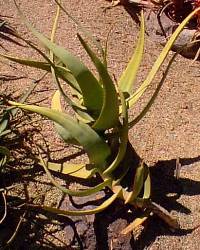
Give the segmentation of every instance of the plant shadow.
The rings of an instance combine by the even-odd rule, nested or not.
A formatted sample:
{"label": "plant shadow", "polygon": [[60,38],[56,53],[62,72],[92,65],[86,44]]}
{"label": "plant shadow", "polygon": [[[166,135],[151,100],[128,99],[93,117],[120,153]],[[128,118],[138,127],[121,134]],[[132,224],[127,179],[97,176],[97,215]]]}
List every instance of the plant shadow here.
{"label": "plant shadow", "polygon": [[[0,39],[8,42],[14,43],[16,45],[24,47],[24,45],[23,44],[19,42],[19,37],[15,29],[12,27],[11,26],[8,22],[1,18],[1,15],[0,17]],[[0,43],[0,48],[1,46],[4,50],[8,51],[7,50],[3,45],[3,44]]]}
{"label": "plant shadow", "polygon": [[[177,162],[176,158],[171,160],[161,161],[156,163],[154,167],[151,168],[152,184],[152,199],[170,212],[172,210],[180,213],[181,214],[190,214],[191,212],[189,208],[179,203],[178,198],[182,195],[191,196],[200,195],[200,181],[196,181],[185,178],[176,179],[174,174],[175,172]],[[116,241],[113,247],[119,249],[120,244],[122,249],[135,249],[140,250],[145,249],[150,246],[157,236],[164,235],[172,235],[181,236],[189,234],[193,231],[193,228],[189,229],[181,229],[173,231],[156,216],[154,215],[144,224],[144,228],[138,237],[130,236],[124,237],[120,234],[119,229],[116,235]],[[123,209],[117,216],[112,216],[113,214],[112,208],[109,207],[108,209],[100,214],[96,215],[94,226],[95,230],[97,249],[110,249],[110,245],[112,241],[108,228],[113,222],[117,223],[116,228],[120,228],[121,219],[124,219],[127,223],[131,223],[136,215],[130,216],[130,213],[126,211],[132,208]],[[192,158],[184,158],[180,159],[180,164],[183,166],[192,164],[200,161],[200,156]],[[129,238],[129,244],[127,247],[127,237]]]}
{"label": "plant shadow", "polygon": [[[140,211],[134,211],[130,205],[124,205],[122,201],[118,200],[104,211],[95,215],[79,217],[64,217],[45,212],[41,210],[27,210],[26,218],[11,245],[7,246],[5,249],[86,249],[90,246],[90,249],[116,249],[136,249],[141,250],[151,245],[158,235],[173,235],[182,236],[191,233],[193,229],[182,229],[172,232],[158,217],[153,216],[149,219],[138,237],[133,234],[123,235],[120,232],[140,214]],[[152,199],[170,212],[173,210],[183,214],[191,214],[190,209],[180,204],[178,199],[181,195],[194,196],[200,194],[200,181],[195,181],[185,178],[176,179],[174,175],[177,163],[176,159],[160,161],[150,168],[152,180]],[[16,164],[22,164],[23,158],[19,161],[11,163],[10,171],[1,175],[2,183],[6,186],[14,185],[20,182],[26,183],[30,181],[34,182],[35,178],[43,174],[43,170],[39,165],[31,163],[27,168],[15,170],[11,168]],[[108,189],[93,196],[88,200],[84,198],[80,199],[64,196],[60,204],[60,208],[72,210],[77,209],[93,208],[101,204],[106,198],[110,197],[111,193]],[[27,202],[26,197],[23,199],[12,195],[8,197],[8,216],[2,225],[0,225],[0,235],[3,235],[5,231],[10,235],[25,210],[25,207],[18,211],[16,208]],[[180,159],[180,163],[183,167],[187,165],[189,170],[191,164],[200,161],[200,156],[192,158],[184,158]],[[59,231],[64,232],[64,239],[69,238],[69,244],[63,243],[62,240],[55,237]],[[26,164],[27,158],[33,160],[30,147],[23,150],[26,154],[24,159]],[[95,179],[90,182],[86,181],[82,181],[81,185],[90,186],[97,184]],[[58,225],[60,225],[50,232],[46,228],[53,224],[55,220]],[[69,157],[65,158],[65,161],[82,154],[82,150]],[[58,173],[55,176],[65,181],[66,176]],[[70,177],[66,184],[77,180]],[[47,238],[53,238],[57,244]],[[17,143],[12,146],[17,149]],[[64,163],[62,159],[56,162]],[[19,148],[24,147],[20,143]],[[57,246],[67,244],[63,247]],[[26,135],[22,135],[23,140]],[[30,139],[30,130],[28,133]]]}
{"label": "plant shadow", "polygon": [[[19,222],[22,217],[24,212],[22,208],[21,210],[14,209],[14,205],[22,204],[24,200],[13,198],[15,197],[10,197],[9,204],[12,199],[13,206],[8,208],[7,214],[6,218],[0,226],[0,249],[6,249],[23,250],[28,249],[32,250],[39,249],[45,249],[49,250],[60,249],[60,250],[83,249],[82,242],[77,232],[76,225],[72,219],[42,211],[28,211],[23,221],[17,229]],[[63,240],[56,236],[59,231],[63,231],[66,226],[67,224],[71,229],[72,237],[71,246],[67,245]],[[48,230],[51,225],[52,229]],[[13,234],[15,237],[12,239]]]}

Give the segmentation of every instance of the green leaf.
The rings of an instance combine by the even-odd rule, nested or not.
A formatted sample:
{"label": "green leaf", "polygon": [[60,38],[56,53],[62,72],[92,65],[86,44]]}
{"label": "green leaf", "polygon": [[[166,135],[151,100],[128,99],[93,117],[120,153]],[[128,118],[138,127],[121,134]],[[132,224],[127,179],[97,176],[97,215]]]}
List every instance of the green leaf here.
{"label": "green leaf", "polygon": [[6,129],[8,130],[4,130],[0,135],[0,137],[4,136],[12,132],[11,131],[10,129]]}
{"label": "green leaf", "polygon": [[89,157],[91,163],[93,163],[97,165],[99,172],[104,166],[107,158],[110,154],[110,149],[104,140],[92,129],[86,124],[82,123],[81,121],[77,122],[73,120],[70,116],[64,113],[58,111],[43,107],[41,107],[34,105],[27,105],[9,101],[9,103],[14,106],[20,107],[20,108],[34,112],[38,113],[46,117],[64,127],[64,129],[68,130],[75,140],[77,140],[87,153]]}
{"label": "green leaf", "polygon": [[8,123],[9,117],[8,113],[4,113],[6,114],[3,114],[3,116],[0,122],[0,136],[2,136],[2,134],[7,127]]}
{"label": "green leaf", "polygon": [[133,190],[128,196],[125,202],[125,204],[129,203],[135,200],[140,193],[144,184],[144,178],[146,167],[145,169],[145,165],[143,162],[137,167],[134,179]]}
{"label": "green leaf", "polygon": [[[57,96],[53,97],[53,99],[57,98],[56,103],[60,102],[60,93],[61,93],[65,101],[71,106],[75,113],[77,117],[77,119],[85,123],[90,123],[94,121],[94,119],[87,113],[87,109],[83,106],[80,104],[80,100],[78,100],[78,102],[71,99],[66,95],[58,79],[54,70],[53,69],[52,74],[59,91],[55,95]],[[75,97],[78,98],[78,93],[74,93]],[[60,110],[61,112],[61,109]]]}
{"label": "green leaf", "polygon": [[[11,117],[14,117],[17,113],[18,108],[5,108],[7,109],[3,110],[3,113],[0,120],[0,137],[5,135],[11,132],[11,130],[9,129],[5,129],[7,128]],[[32,82],[32,83],[28,89],[23,93],[19,99],[20,100],[18,101],[23,103],[30,95],[33,91],[37,85],[38,82]]]}
{"label": "green leaf", "polygon": [[[54,123],[55,127],[57,132],[62,139],[67,143],[76,144],[78,144],[78,142],[74,140],[73,136],[70,134],[68,130],[67,130],[62,126],[55,122]],[[62,112],[62,109],[60,101],[60,92],[57,90],[53,96],[51,104],[51,108],[54,110],[56,110]]]}
{"label": "green leaf", "polygon": [[41,156],[40,157],[41,161],[40,161],[49,179],[51,180],[52,184],[64,193],[72,196],[81,197],[87,196],[91,195],[100,191],[107,186],[110,186],[111,180],[108,179],[96,186],[91,188],[88,188],[84,190],[71,190],[66,188],[62,186],[57,182],[55,180],[51,174],[48,168],[48,161],[47,163],[43,160]]}
{"label": "green leaf", "polygon": [[176,54],[174,54],[172,58],[171,58],[169,63],[162,77],[152,96],[148,102],[138,116],[135,118],[130,122],[129,123],[129,129],[131,128],[141,120],[146,114],[149,110],[153,104],[159,93],[168,73],[171,66],[175,58],[178,54],[177,52]]}
{"label": "green leaf", "polygon": [[114,171],[119,165],[120,163],[123,159],[126,152],[127,145],[128,139],[128,111],[125,98],[123,93],[119,90],[119,92],[121,100],[122,106],[122,110],[123,124],[121,130],[120,143],[118,152],[116,157],[109,167],[103,172],[103,175],[108,175]]}
{"label": "green leaf", "polygon": [[0,146],[0,171],[4,165],[9,161],[10,157],[10,153],[9,149],[3,146]]}
{"label": "green leaf", "polygon": [[[44,53],[33,44],[30,42],[22,38],[20,38],[35,50],[50,64],[50,68],[53,76],[54,81],[57,87],[62,94],[66,102],[76,111],[76,109],[80,109],[80,113],[82,109],[87,109],[79,104],[81,103],[76,103],[71,100],[66,94],[63,90],[63,89],[57,76],[56,72],[56,68],[54,63],[50,60],[49,59]],[[81,95],[82,97],[82,95],[78,93],[79,92],[74,89],[72,89],[72,92],[74,96],[79,97]]]}
{"label": "green leaf", "polygon": [[63,164],[51,162],[48,162],[48,169],[53,171],[67,175],[84,179],[88,179],[88,178],[92,177],[97,170],[98,169],[94,168],[96,167],[89,164],[77,164],[64,162]]}
{"label": "green leaf", "polygon": [[111,32],[113,28],[114,24],[113,24],[108,31],[105,41],[105,45],[103,57],[103,61],[106,68],[107,68],[107,64],[108,50],[109,40]]}
{"label": "green leaf", "polygon": [[120,78],[118,83],[119,87],[126,97],[129,97],[131,94],[132,87],[136,77],[140,65],[142,60],[144,49],[145,30],[144,19],[143,10],[141,13],[141,25],[139,39],[138,39],[135,51],[131,59],[128,64],[127,68],[126,69],[122,74]]}
{"label": "green leaf", "polygon": [[84,122],[82,123],[86,123],[88,124],[94,122],[94,120],[87,112],[87,111],[84,112],[82,108],[82,110],[78,108],[74,109],[76,117],[78,120]]}
{"label": "green leaf", "polygon": [[101,112],[98,118],[92,127],[97,130],[105,130],[111,128],[117,124],[119,119],[119,107],[117,93],[113,82],[105,66],[99,59],[79,34],[78,33],[78,37],[82,45],[90,57],[96,68],[98,72],[101,79],[101,82],[103,86],[104,95],[103,96],[103,104]]}
{"label": "green leaf", "polygon": [[58,215],[69,216],[76,216],[89,215],[98,213],[104,210],[114,202],[120,194],[121,193],[121,189],[116,193],[114,194],[99,206],[97,208],[88,210],[77,210],[71,211],[63,210],[55,208],[44,206],[32,205],[28,205],[31,209],[31,207],[36,208],[43,209],[43,210],[58,214]]}
{"label": "green leaf", "polygon": [[146,174],[147,174],[144,184],[144,190],[143,199],[149,199],[151,194],[151,183],[150,172],[148,166],[145,165],[144,167],[146,168]]}
{"label": "green leaf", "polygon": [[133,95],[128,99],[129,103],[129,107],[133,106],[138,100],[140,98],[147,88],[151,83],[159,69],[164,61],[173,45],[177,38],[188,22],[194,15],[200,11],[200,7],[198,8],[197,8],[187,16],[177,28],[168,41],[157,59],[148,75],[143,83]]}
{"label": "green leaf", "polygon": [[97,80],[91,72],[78,58],[62,47],[57,45],[56,44],[52,42],[42,34],[35,29],[27,20],[24,16],[16,3],[16,1],[14,1],[20,15],[26,25],[29,29],[38,39],[41,43],[51,51],[52,51],[57,58],[69,69],[77,81],[79,85],[82,92],[84,103],[84,104],[89,110],[94,111],[100,111],[102,107],[103,101],[103,93],[102,88],[98,81]]}
{"label": "green leaf", "polygon": [[[16,62],[20,64],[35,68],[43,70],[49,72],[51,72],[51,66],[49,63],[45,62],[38,61],[24,58],[19,58],[15,56],[11,56],[2,54],[0,54],[0,56],[6,58],[11,61]],[[79,86],[76,80],[70,71],[64,67],[56,65],[55,66],[56,75],[67,83],[74,89],[80,93],[81,93],[80,87]]]}
{"label": "green leaf", "polygon": [[[56,123],[54,123],[56,128],[56,130],[60,137],[67,143],[74,144],[78,145],[79,143],[76,141],[74,139],[71,134],[70,134],[68,130],[64,129],[65,128]],[[62,112],[62,109],[60,101],[60,92],[57,90],[53,96],[51,104],[51,108],[58,111]],[[91,117],[85,112],[84,112],[77,107],[73,106],[74,109],[77,115],[79,115],[79,121],[81,118],[83,122],[84,120],[84,123],[88,123],[92,121]]]}
{"label": "green leaf", "polygon": [[2,21],[1,23],[0,21],[0,28],[2,28],[6,23],[6,21]]}
{"label": "green leaf", "polygon": [[[55,58],[53,53],[50,49],[50,60],[53,64],[52,66],[51,64],[51,69],[52,77],[59,91],[63,96],[64,100],[73,108],[77,107],[76,106],[76,102],[75,104],[68,96],[63,89],[56,73],[55,66]],[[54,39],[58,23],[59,16],[60,12],[60,8],[58,5],[57,10],[51,34],[51,42],[54,42]],[[58,124],[58,128],[60,127],[61,132],[62,130],[62,126],[61,128]],[[61,105],[59,105],[60,107],[60,111],[62,111],[61,109]],[[59,100],[60,102],[60,98],[59,96]]]}
{"label": "green leaf", "polygon": [[60,8],[67,16],[69,18],[75,23],[80,31],[88,38],[89,38],[90,42],[91,40],[92,42],[100,52],[103,58],[105,55],[105,53],[102,47],[100,42],[96,39],[93,36],[90,32],[83,27],[83,25],[68,12],[67,11],[61,4],[62,3],[57,0],[54,0]]}

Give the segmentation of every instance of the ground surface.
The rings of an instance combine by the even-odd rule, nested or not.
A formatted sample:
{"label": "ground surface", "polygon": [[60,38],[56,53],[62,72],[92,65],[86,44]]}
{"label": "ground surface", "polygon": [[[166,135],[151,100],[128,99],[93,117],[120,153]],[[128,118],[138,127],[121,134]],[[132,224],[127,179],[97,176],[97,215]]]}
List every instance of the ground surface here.
{"label": "ground surface", "polygon": [[[63,220],[56,218],[60,223],[60,232],[46,217],[34,218],[34,224],[28,223],[17,237],[10,249],[78,249],[77,245],[85,249],[149,249],[153,250],[178,249],[187,249],[194,250],[199,249],[200,235],[200,228],[191,230],[200,224],[200,173],[199,169],[200,153],[200,126],[199,117],[200,109],[199,86],[200,72],[198,62],[193,63],[189,60],[179,56],[171,69],[159,96],[150,112],[146,116],[131,132],[130,139],[139,154],[150,165],[155,167],[153,171],[155,177],[153,190],[156,199],[180,220],[181,230],[172,233],[158,218],[154,217],[150,220],[142,231],[125,237],[120,236],[120,230],[126,226],[128,217],[124,210],[117,213],[115,207],[120,207],[120,204],[116,204],[106,212],[95,217],[85,217],[81,223],[80,218]],[[137,26],[122,7],[117,7],[104,13],[103,9],[108,3],[102,0],[94,1],[73,0],[75,1],[63,1],[67,10],[74,16],[99,39],[104,43],[109,29],[113,26],[109,41],[109,67],[116,77],[120,75],[132,53],[138,32]],[[37,27],[41,31],[49,36],[56,5],[50,0],[25,1],[20,0],[22,10],[26,15]],[[61,194],[51,190],[43,184],[49,180],[41,174],[41,170],[32,169],[27,171],[25,176],[26,180],[32,180],[29,190],[33,196],[43,191],[45,202],[50,205],[57,205],[60,200]],[[18,66],[18,70],[11,70],[7,65],[1,65],[0,73],[25,76],[31,78],[6,82],[6,91],[14,97],[19,95],[31,83],[31,79],[40,77],[43,73]],[[88,61],[87,57],[82,51],[75,36],[76,28],[66,16],[62,15],[57,34],[57,41]],[[142,68],[138,77],[138,85],[144,78],[162,47],[154,43],[147,35],[145,54]],[[31,36],[20,22],[12,0],[0,0],[1,15],[13,17],[6,19],[24,35],[30,38]],[[43,105],[49,105],[53,87],[50,77],[46,77],[37,87],[29,101],[33,102],[48,98],[43,101]],[[49,138],[50,150],[56,149],[55,158],[63,158],[59,151],[63,146],[59,139],[54,135],[50,124],[45,121],[42,135]],[[35,56],[32,50],[17,46],[10,42],[1,41],[9,52],[19,55],[23,54],[28,57]],[[180,180],[176,182],[173,176],[177,158],[180,158],[181,170]],[[136,106],[132,115],[136,114],[146,101],[152,89],[149,89],[144,99]],[[65,157],[72,152],[65,149]],[[8,227],[7,231],[12,230],[12,221]],[[181,195],[175,195],[179,190],[181,184]],[[5,52],[2,47],[0,52]]]}

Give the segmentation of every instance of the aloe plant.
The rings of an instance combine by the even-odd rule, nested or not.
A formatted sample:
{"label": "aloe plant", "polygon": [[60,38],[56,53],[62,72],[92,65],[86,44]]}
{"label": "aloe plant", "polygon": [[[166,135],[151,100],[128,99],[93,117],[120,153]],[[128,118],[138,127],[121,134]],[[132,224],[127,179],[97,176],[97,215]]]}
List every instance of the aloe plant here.
{"label": "aloe plant", "polygon": [[[57,14],[52,31],[51,39],[49,39],[35,29],[25,18],[17,5],[18,10],[25,24],[33,34],[49,51],[49,55],[45,54],[33,44],[23,39],[44,58],[44,61],[36,61],[36,60],[7,55],[1,55],[10,60],[18,63],[40,69],[52,73],[53,79],[58,89],[54,94],[52,100],[52,104],[50,108],[13,102],[8,102],[13,106],[43,115],[55,123],[55,127],[58,133],[65,142],[71,144],[77,144],[82,147],[87,154],[89,159],[89,164],[74,164],[66,162],[63,165],[45,160],[40,156],[40,163],[43,167],[51,181],[56,187],[65,193],[72,196],[87,196],[97,192],[108,187],[114,194],[99,206],[91,210],[83,210],[67,211],[51,207],[28,204],[31,208],[39,208],[65,216],[72,215],[80,215],[93,214],[101,211],[108,207],[112,202],[118,198],[122,199],[125,204],[130,204],[137,208],[142,208],[143,214],[127,227],[122,233],[130,232],[136,226],[142,223],[149,217],[152,212],[164,219],[172,228],[179,228],[178,221],[174,218],[163,208],[154,203],[151,199],[151,185],[149,168],[136,154],[128,138],[128,132],[136,123],[142,119],[153,103],[164,81],[165,77],[172,62],[173,57],[166,70],[153,95],[143,110],[135,119],[131,120],[128,116],[128,112],[140,98],[151,83],[167,55],[174,42],[186,24],[190,19],[199,9],[190,14],[180,25],[169,40],[154,64],[144,81],[137,90],[133,93],[133,85],[143,56],[145,33],[145,27],[143,15],[141,13],[141,27],[135,51],[129,63],[116,84],[114,82],[108,70],[106,60],[106,51],[81,27],[81,33],[78,34],[78,38],[85,51],[87,52],[98,73],[98,76],[94,75],[90,69],[76,56],[54,42],[54,36],[60,8],[69,16],[71,17],[57,0],[58,7]],[[53,177],[52,172],[60,172],[68,177],[71,176],[86,179],[97,176],[101,176],[102,182],[92,188],[77,190],[67,189],[59,184]],[[71,106],[75,113],[74,117],[63,112],[60,100],[61,96]],[[64,80],[68,85],[74,98],[70,98],[63,90],[60,80]],[[97,45],[101,52],[101,58],[93,50],[86,40],[89,40]],[[84,35],[90,39],[85,39],[82,35]]]}

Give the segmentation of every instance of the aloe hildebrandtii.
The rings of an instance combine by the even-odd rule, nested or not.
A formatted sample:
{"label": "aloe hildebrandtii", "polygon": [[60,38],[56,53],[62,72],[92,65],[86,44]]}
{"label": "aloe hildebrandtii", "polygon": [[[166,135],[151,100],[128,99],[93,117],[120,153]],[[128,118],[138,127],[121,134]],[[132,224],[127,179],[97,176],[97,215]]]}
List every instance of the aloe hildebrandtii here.
{"label": "aloe hildebrandtii", "polygon": [[[172,45],[186,24],[197,11],[197,9],[187,17],[180,25],[171,37],[157,59],[141,86],[134,93],[132,89],[143,56],[145,32],[145,27],[143,15],[141,12],[141,25],[140,32],[135,51],[125,70],[116,85],[107,69],[106,57],[104,49],[86,32],[81,28],[82,33],[99,48],[102,54],[102,59],[93,51],[81,34],[78,34],[78,38],[97,70],[98,76],[94,75],[79,58],[54,42],[54,35],[59,12],[60,8],[71,17],[57,0],[58,10],[53,29],[51,39],[49,39],[35,29],[25,18],[16,4],[21,17],[26,25],[33,34],[49,51],[51,55],[46,55],[31,43],[26,41],[29,45],[35,49],[45,58],[44,62],[7,55],[3,55],[6,59],[25,65],[41,69],[52,73],[53,79],[58,89],[53,96],[51,109],[34,105],[23,104],[14,102],[8,102],[12,105],[33,112],[43,115],[54,122],[57,131],[66,143],[81,145],[87,154],[90,162],[89,164],[73,164],[65,162],[62,166],[57,163],[50,162],[45,160],[40,157],[40,162],[53,184],[65,193],[74,196],[87,196],[97,192],[107,187],[113,191],[113,195],[98,207],[92,210],[74,211],[68,211],[50,207],[29,204],[30,207],[38,207],[64,216],[73,215],[83,215],[96,213],[101,211],[110,205],[115,199],[119,198],[132,205],[143,209],[143,214],[126,228],[123,233],[129,232],[136,226],[144,222],[152,212],[164,219],[171,227],[175,228],[179,227],[177,220],[171,216],[167,211],[156,204],[151,199],[151,191],[150,174],[148,166],[138,157],[129,141],[128,134],[129,130],[144,116],[153,103],[162,85],[173,58],[170,62],[166,70],[153,95],[141,113],[132,121],[128,116],[128,112],[140,98],[151,83],[153,79],[166,57]],[[56,182],[50,171],[60,172],[69,176],[87,179],[93,176],[100,175],[102,182],[92,188],[81,190],[75,190],[67,189]],[[60,96],[71,106],[75,113],[75,117],[70,116],[62,111]],[[69,86],[73,94],[73,100],[63,90],[60,80],[64,80]]]}

